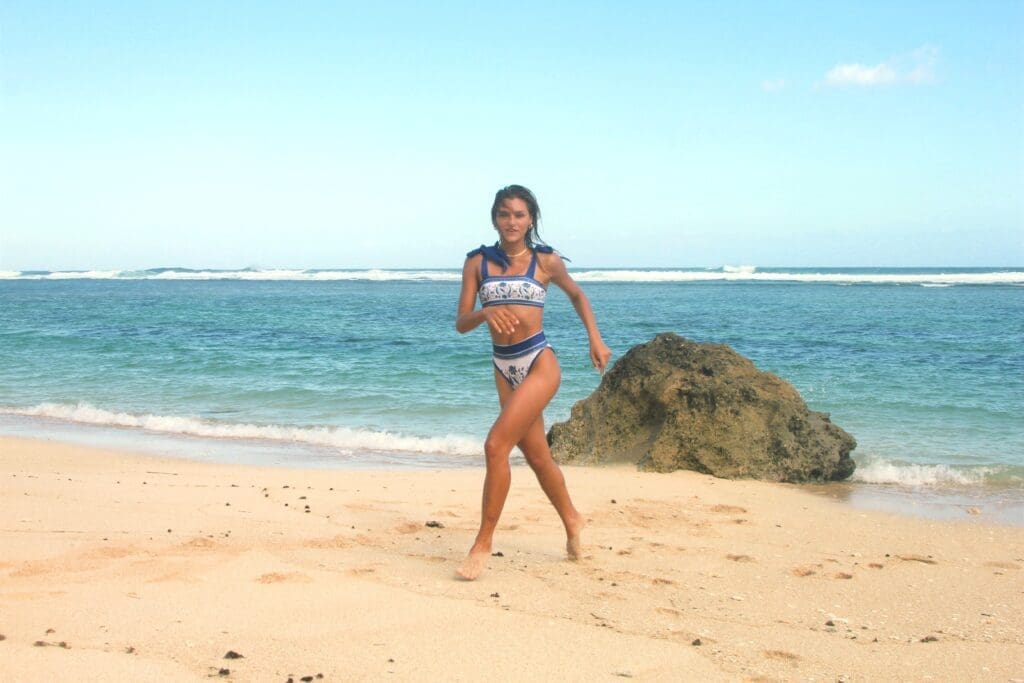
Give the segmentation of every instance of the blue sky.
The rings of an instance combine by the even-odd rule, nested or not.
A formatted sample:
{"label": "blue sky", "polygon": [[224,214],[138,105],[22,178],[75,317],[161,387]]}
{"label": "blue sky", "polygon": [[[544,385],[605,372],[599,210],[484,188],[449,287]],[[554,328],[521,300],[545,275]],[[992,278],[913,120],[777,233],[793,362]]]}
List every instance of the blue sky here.
{"label": "blue sky", "polygon": [[653,3],[293,3],[58,3],[5,1],[0,12],[0,270],[183,267],[458,267],[466,250],[493,238],[487,215],[494,190],[513,181],[533,188],[544,211],[542,235],[581,266],[1023,265],[1024,247],[1024,2]]}

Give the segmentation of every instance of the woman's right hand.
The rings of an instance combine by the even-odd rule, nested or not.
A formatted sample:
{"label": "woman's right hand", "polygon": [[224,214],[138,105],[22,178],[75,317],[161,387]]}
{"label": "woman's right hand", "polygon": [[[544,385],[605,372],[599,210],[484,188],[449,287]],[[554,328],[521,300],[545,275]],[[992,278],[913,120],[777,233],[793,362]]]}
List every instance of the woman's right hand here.
{"label": "woman's right hand", "polygon": [[483,309],[485,319],[490,329],[497,334],[506,335],[512,334],[519,323],[518,317],[505,306],[494,306]]}

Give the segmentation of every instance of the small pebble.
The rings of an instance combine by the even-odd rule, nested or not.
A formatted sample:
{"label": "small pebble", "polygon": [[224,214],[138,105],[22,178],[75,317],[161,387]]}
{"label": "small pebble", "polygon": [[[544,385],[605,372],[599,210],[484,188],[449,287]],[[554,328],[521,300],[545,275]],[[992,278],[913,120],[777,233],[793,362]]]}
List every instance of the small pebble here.
{"label": "small pebble", "polygon": [[691,644],[694,646],[701,646],[702,644],[702,640],[698,638],[693,640]]}

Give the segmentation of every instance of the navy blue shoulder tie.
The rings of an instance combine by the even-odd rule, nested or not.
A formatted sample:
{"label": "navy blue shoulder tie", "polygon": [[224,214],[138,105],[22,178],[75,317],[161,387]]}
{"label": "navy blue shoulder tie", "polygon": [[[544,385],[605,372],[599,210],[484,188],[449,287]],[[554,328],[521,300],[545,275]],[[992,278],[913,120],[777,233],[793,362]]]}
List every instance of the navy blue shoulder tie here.
{"label": "navy blue shoulder tie", "polygon": [[[485,244],[467,253],[467,258],[480,254],[484,255],[485,259],[489,259],[494,262],[502,266],[503,271],[507,269],[511,262],[507,254],[497,244],[489,246]],[[530,246],[535,252],[548,254],[555,253],[554,248],[548,245],[535,244]],[[564,260],[569,261],[568,257],[558,254]]]}

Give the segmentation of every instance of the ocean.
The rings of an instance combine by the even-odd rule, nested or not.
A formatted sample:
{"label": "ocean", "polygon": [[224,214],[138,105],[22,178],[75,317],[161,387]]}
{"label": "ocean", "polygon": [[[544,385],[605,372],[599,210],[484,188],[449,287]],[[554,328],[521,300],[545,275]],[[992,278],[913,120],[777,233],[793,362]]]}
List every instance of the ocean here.
{"label": "ocean", "polygon": [[[486,329],[459,336],[453,327],[460,273],[456,270],[197,270],[167,268],[141,271],[65,272],[0,272],[0,435],[47,437],[219,461],[265,465],[339,468],[482,466],[482,441],[497,411]],[[880,490],[921,502],[941,497],[962,507],[981,503],[1001,510],[1002,519],[1024,521],[1024,268],[726,268],[570,270],[592,301],[601,330],[615,357],[667,330],[701,342],[724,343],[795,386],[812,409],[830,413],[834,422],[855,436],[857,469],[843,496],[876,498]],[[595,389],[601,378],[589,365],[585,333],[567,299],[553,287],[546,314],[545,329],[563,367],[562,387],[544,415],[548,424],[566,419],[572,405]]]}

